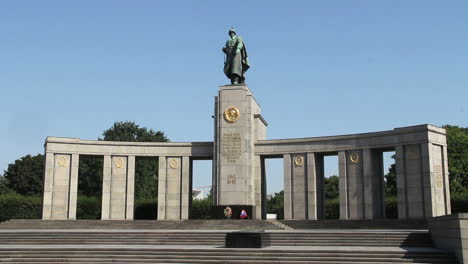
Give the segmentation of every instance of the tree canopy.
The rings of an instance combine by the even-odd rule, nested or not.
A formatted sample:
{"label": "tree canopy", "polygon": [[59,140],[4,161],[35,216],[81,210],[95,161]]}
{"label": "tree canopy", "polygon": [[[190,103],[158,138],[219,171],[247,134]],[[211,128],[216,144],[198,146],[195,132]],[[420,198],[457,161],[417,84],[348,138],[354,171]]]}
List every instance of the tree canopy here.
{"label": "tree canopy", "polygon": [[169,142],[169,140],[162,131],[155,131],[152,129],[148,129],[145,127],[141,127],[133,122],[129,121],[120,121],[114,123],[112,127],[106,130],[102,134],[103,138],[99,138],[99,140],[110,141],[116,141],[139,142]]}
{"label": "tree canopy", "polygon": [[[389,166],[388,173],[384,175],[385,179],[385,197],[396,197],[397,195],[397,191],[396,172],[396,165],[397,164],[393,163]],[[392,159],[394,160],[395,159],[395,155],[392,155]]]}
{"label": "tree canopy", "polygon": [[335,175],[334,175],[327,178],[324,178],[324,185],[325,199],[330,200],[335,199],[339,197],[339,177]]}
{"label": "tree canopy", "polygon": [[[162,131],[156,131],[145,127],[141,127],[133,122],[129,121],[120,121],[114,123],[112,127],[104,131],[101,138],[98,140],[107,141],[144,142],[169,142],[169,140]],[[137,157],[135,163],[135,199],[146,198],[155,198],[157,193],[157,170],[158,170],[156,158]],[[78,190],[80,194],[88,196],[95,196],[100,197],[102,189],[102,170],[103,162],[102,157],[92,156],[87,156],[80,162],[79,179],[79,186]]]}
{"label": "tree canopy", "polygon": [[[14,192],[25,195],[41,195],[42,191],[44,164],[44,156],[40,154],[35,156],[27,155],[18,159],[14,163],[9,164],[2,177],[0,177],[0,194],[10,192]],[[168,142],[169,140],[162,131],[156,131],[145,127],[141,127],[133,122],[127,121],[114,122],[112,127],[104,131],[100,140],[109,141],[150,142]],[[80,195],[101,197],[102,189],[102,180],[103,160],[102,156],[84,156],[80,156],[78,184],[78,191]],[[136,198],[154,198],[157,192],[157,159],[141,158],[137,157],[136,161],[135,184],[135,188],[139,190],[136,194]]]}
{"label": "tree canopy", "polygon": [[[18,159],[13,163],[8,165],[7,171],[6,169],[2,178],[3,191],[7,191],[12,190],[19,194],[26,195],[38,195],[42,193],[42,182],[44,167],[44,157],[41,153],[35,156],[27,155]],[[10,190],[6,190],[5,186],[6,187]]]}
{"label": "tree canopy", "polygon": [[272,196],[271,200],[267,201],[266,205],[266,209],[267,213],[272,213],[277,214],[277,218],[280,219],[284,219],[284,192],[283,190],[277,193],[276,193]]}
{"label": "tree canopy", "polygon": [[447,134],[447,146],[448,157],[449,171],[451,192],[458,192],[456,193],[468,192],[468,127],[460,127],[456,126],[446,125],[445,127]]}

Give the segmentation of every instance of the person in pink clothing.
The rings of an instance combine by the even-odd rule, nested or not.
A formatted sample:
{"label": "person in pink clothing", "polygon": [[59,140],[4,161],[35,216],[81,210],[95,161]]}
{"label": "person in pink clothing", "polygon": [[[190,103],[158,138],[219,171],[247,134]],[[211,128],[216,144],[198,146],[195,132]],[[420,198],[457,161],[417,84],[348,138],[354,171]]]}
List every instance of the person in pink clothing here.
{"label": "person in pink clothing", "polygon": [[240,214],[240,218],[243,219],[248,219],[248,216],[246,211],[244,210],[242,210]]}

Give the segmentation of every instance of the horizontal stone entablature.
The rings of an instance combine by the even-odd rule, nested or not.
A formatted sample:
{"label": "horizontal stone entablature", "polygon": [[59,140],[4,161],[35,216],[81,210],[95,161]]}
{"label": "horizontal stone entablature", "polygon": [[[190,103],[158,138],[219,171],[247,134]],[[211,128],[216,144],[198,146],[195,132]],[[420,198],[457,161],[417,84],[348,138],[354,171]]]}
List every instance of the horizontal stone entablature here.
{"label": "horizontal stone entablature", "polygon": [[413,144],[430,143],[442,146],[446,146],[446,134],[445,129],[431,125],[424,125],[396,128],[393,130],[369,133],[365,133],[346,135],[288,139],[260,140],[255,143],[255,155],[279,155],[293,153],[303,153],[308,152],[321,153],[334,152],[346,150],[371,148],[374,149],[390,149],[397,146]]}
{"label": "horizontal stone entablature", "polygon": [[77,138],[47,137],[45,144],[45,153],[62,153],[86,155],[121,155],[144,156],[185,156],[197,158],[212,158],[213,154],[213,142],[128,142],[108,141],[84,140]]}
{"label": "horizontal stone entablature", "polygon": [[[403,127],[392,130],[378,132],[319,137],[284,139],[264,140],[260,140],[255,143],[255,155],[279,155],[291,153],[317,152],[321,153],[334,152],[346,150],[370,148],[377,149],[390,149],[396,146],[413,144],[430,143],[442,146],[446,146],[446,134],[445,129],[431,125],[420,125],[416,126]],[[64,153],[86,155],[123,155],[146,156],[187,156],[197,158],[206,158],[208,159],[213,157],[213,142],[128,142],[85,140],[77,138],[47,137],[45,145],[46,152],[55,153]]]}

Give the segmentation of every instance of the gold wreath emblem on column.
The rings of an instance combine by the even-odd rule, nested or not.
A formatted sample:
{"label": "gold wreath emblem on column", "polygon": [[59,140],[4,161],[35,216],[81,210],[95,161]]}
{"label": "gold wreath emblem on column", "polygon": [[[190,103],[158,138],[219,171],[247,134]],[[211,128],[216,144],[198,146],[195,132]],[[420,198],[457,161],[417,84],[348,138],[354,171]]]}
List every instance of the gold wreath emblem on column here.
{"label": "gold wreath emblem on column", "polygon": [[359,161],[359,156],[357,152],[352,152],[349,157],[350,157],[351,162],[356,163],[360,162]]}
{"label": "gold wreath emblem on column", "polygon": [[228,107],[224,112],[224,118],[227,122],[232,123],[236,122],[239,118],[240,116],[240,112],[238,108],[234,107]]}
{"label": "gold wreath emblem on column", "polygon": [[67,159],[64,157],[60,157],[62,158],[58,159],[58,164],[60,167],[64,167],[66,164]]}
{"label": "gold wreath emblem on column", "polygon": [[418,153],[416,149],[411,149],[410,147],[407,151],[408,157],[410,159],[418,159],[419,157],[418,158]]}
{"label": "gold wreath emblem on column", "polygon": [[172,159],[169,164],[170,168],[174,169],[178,168],[178,161],[176,159]]}
{"label": "gold wreath emblem on column", "polygon": [[123,160],[122,158],[118,158],[114,163],[115,167],[118,168],[122,168],[123,164]]}
{"label": "gold wreath emblem on column", "polygon": [[294,158],[294,162],[296,166],[300,166],[300,167],[304,166],[304,157],[302,156],[297,156]]}

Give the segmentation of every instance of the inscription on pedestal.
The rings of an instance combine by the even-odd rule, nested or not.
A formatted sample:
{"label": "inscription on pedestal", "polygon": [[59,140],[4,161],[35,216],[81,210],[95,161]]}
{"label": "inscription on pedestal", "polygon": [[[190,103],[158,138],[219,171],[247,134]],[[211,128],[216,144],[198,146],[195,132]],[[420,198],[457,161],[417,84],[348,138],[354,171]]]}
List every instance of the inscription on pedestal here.
{"label": "inscription on pedestal", "polygon": [[231,162],[234,163],[239,160],[241,153],[241,137],[240,133],[224,133],[222,137],[222,156],[227,162]]}
{"label": "inscription on pedestal", "polygon": [[443,186],[442,168],[440,165],[434,165],[434,174],[435,184],[437,188],[442,188]]}
{"label": "inscription on pedestal", "polygon": [[229,175],[227,178],[227,184],[236,184],[236,176],[234,175]]}

